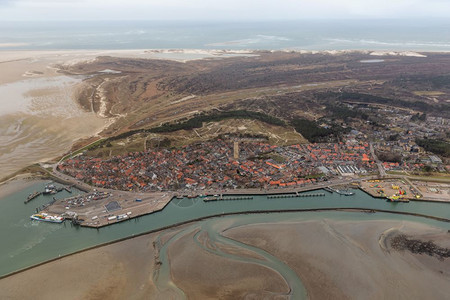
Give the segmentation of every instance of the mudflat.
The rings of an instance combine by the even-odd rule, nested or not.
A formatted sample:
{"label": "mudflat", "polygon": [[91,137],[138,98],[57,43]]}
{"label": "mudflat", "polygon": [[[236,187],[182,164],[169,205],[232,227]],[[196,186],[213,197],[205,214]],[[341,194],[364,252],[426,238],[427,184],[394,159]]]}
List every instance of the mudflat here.
{"label": "mudflat", "polygon": [[[399,233],[426,241],[431,240],[442,247],[448,247],[450,237],[446,230],[419,223],[387,220],[353,221],[329,219],[315,220],[287,219],[283,221],[236,226],[232,218],[216,218],[134,238],[66,257],[0,280],[0,289],[5,299],[21,299],[28,298],[45,299],[57,297],[68,299],[101,299],[107,295],[112,299],[161,299],[185,297],[189,299],[234,299],[238,298],[255,299],[286,299],[290,293],[292,278],[283,277],[291,271],[298,276],[306,290],[307,297],[311,299],[443,299],[449,294],[450,262],[447,258],[442,258],[391,249],[389,241],[391,236]],[[285,270],[271,268],[267,256],[286,264]]]}

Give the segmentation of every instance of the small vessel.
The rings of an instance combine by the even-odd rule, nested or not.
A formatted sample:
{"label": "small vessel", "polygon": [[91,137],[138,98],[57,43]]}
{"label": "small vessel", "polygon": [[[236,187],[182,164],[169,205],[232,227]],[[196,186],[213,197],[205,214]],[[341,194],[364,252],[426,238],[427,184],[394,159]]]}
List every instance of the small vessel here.
{"label": "small vessel", "polygon": [[356,193],[352,192],[351,192],[347,190],[337,190],[337,194],[338,193],[345,196],[352,196]]}
{"label": "small vessel", "polygon": [[393,195],[389,197],[388,196],[388,201],[391,202],[403,202],[408,203],[409,201],[409,199],[403,198],[398,195]]}
{"label": "small vessel", "polygon": [[37,213],[39,214],[34,214],[30,217],[32,221],[33,220],[42,221],[56,223],[62,223],[64,220],[64,218],[60,216],[48,215],[50,214],[44,213]]}
{"label": "small vessel", "polygon": [[324,189],[329,192],[332,193],[334,192],[340,195],[351,196],[352,196],[356,193],[352,192],[351,192],[347,190],[342,190],[336,189],[329,187],[325,187]]}
{"label": "small vessel", "polygon": [[52,194],[56,194],[57,192],[57,190],[55,186],[51,184],[50,185],[46,185],[44,190],[43,193],[45,195]]}

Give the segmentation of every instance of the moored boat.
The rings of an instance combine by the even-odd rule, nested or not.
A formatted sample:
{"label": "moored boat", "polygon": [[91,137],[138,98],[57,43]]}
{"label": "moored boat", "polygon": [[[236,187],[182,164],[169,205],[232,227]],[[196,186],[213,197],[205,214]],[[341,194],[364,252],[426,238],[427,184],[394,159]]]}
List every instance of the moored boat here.
{"label": "moored boat", "polygon": [[409,199],[405,198],[403,198],[399,195],[393,195],[387,198],[389,202],[403,202],[408,203],[409,201]]}
{"label": "moored boat", "polygon": [[55,223],[62,223],[64,220],[64,218],[60,216],[48,215],[50,214],[44,213],[37,213],[39,214],[34,214],[30,217],[32,221],[33,220],[48,222]]}

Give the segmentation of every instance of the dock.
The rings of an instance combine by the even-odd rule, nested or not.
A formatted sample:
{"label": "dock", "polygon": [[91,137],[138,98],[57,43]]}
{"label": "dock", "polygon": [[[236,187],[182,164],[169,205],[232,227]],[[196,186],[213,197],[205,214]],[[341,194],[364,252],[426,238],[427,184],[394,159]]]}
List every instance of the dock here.
{"label": "dock", "polygon": [[286,194],[268,195],[267,198],[270,199],[287,198],[305,197],[320,197],[325,196],[325,193],[316,193],[310,194],[312,193],[306,194],[301,194],[297,193],[295,194]]}
{"label": "dock", "polygon": [[252,200],[253,198],[253,196],[245,196],[223,197],[222,195],[219,197],[208,197],[203,199],[204,202],[219,201],[224,201],[241,200]]}

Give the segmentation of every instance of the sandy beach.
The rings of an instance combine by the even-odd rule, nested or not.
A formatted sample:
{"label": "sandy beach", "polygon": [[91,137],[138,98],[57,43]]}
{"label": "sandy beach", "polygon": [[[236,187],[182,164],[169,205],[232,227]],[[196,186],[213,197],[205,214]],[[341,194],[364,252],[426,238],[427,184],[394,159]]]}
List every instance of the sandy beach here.
{"label": "sandy beach", "polygon": [[[112,120],[110,115],[106,115],[106,93],[99,88],[101,99],[100,107],[97,112],[88,111],[80,106],[76,98],[78,93],[85,88],[83,84],[84,76],[67,76],[59,72],[61,66],[68,66],[95,61],[98,56],[109,56],[127,58],[165,59],[183,62],[196,59],[233,56],[238,55],[253,55],[245,51],[172,50],[96,50],[10,51],[5,49],[0,51],[0,93],[4,96],[0,102],[0,179],[33,163],[47,161],[69,151],[74,142],[80,139],[94,136],[110,125]],[[116,72],[113,70],[104,70],[98,74]]]}
{"label": "sandy beach", "polygon": [[91,112],[84,111],[78,104],[74,98],[75,91],[81,84],[83,78],[64,76],[58,72],[57,65],[65,63],[73,63],[78,61],[96,58],[82,52],[42,51],[0,51],[0,90],[3,97],[0,103],[0,179],[33,163],[44,161],[54,158],[69,150],[74,142],[78,139],[91,136],[102,130],[108,123],[106,119]]}
{"label": "sandy beach", "polygon": [[[445,230],[418,223],[399,221],[350,221],[330,219],[304,220],[291,217],[276,222],[260,223],[237,226],[234,218],[217,218],[139,237],[73,255],[0,280],[0,288],[5,299],[23,299],[32,296],[37,299],[60,297],[67,299],[103,299],[107,294],[110,299],[177,299],[183,296],[189,299],[288,299],[289,284],[293,279],[285,276],[293,270],[306,289],[307,297],[311,299],[443,299],[449,294],[450,260],[382,247],[387,232],[394,230],[425,241],[432,240],[442,247],[449,247],[449,236]],[[271,268],[269,258],[286,264],[282,269]]]}

